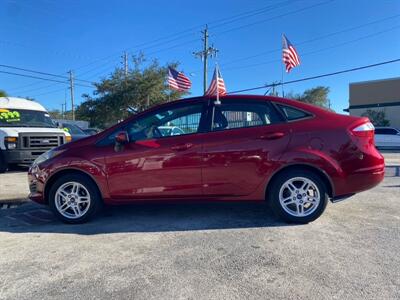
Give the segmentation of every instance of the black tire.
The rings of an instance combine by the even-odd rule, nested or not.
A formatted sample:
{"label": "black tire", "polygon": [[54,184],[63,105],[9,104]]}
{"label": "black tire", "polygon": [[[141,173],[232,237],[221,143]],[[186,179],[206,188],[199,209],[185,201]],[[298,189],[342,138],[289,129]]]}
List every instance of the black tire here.
{"label": "black tire", "polygon": [[0,173],[5,173],[7,171],[8,167],[8,166],[2,153],[1,152],[0,150]]}
{"label": "black tire", "polygon": [[[79,174],[69,174],[59,178],[54,182],[50,188],[49,192],[49,196],[48,203],[54,214],[62,221],[66,223],[73,224],[77,224],[84,223],[88,221],[92,218],[102,209],[103,203],[101,196],[97,187],[95,183],[91,179],[86,176]],[[84,186],[89,194],[90,198],[89,208],[87,210],[85,214],[80,217],[76,218],[71,218],[67,217],[60,213],[56,205],[56,193],[59,188],[63,185],[70,182],[76,182]]]}
{"label": "black tire", "polygon": [[[290,223],[294,223],[305,224],[313,221],[320,217],[324,211],[326,207],[328,202],[328,198],[327,189],[323,181],[320,176],[311,171],[307,170],[295,169],[297,170],[289,170],[280,174],[275,178],[273,180],[268,190],[267,200],[274,213],[280,218],[285,221]],[[283,207],[279,199],[279,195],[281,188],[287,181],[297,177],[302,177],[307,179],[313,182],[318,190],[320,195],[320,199],[318,204],[315,210],[309,214],[304,216],[295,216],[287,212]]]}

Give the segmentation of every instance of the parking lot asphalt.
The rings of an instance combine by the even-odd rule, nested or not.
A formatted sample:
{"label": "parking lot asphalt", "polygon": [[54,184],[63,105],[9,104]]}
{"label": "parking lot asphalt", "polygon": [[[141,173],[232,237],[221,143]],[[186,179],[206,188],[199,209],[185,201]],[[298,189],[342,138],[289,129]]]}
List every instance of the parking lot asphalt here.
{"label": "parking lot asphalt", "polygon": [[87,224],[71,226],[58,222],[46,208],[32,203],[25,204],[17,208],[0,210],[0,299],[108,299],[113,298],[136,299],[381,299],[400,299],[400,293],[400,195],[400,179],[394,168],[387,171],[385,180],[376,188],[359,194],[343,202],[328,205],[326,212],[320,219],[307,225],[288,225],[277,220],[264,205],[253,203],[228,203],[133,205],[125,207],[108,208],[101,216]]}
{"label": "parking lot asphalt", "polygon": [[28,182],[26,172],[26,168],[19,168],[19,169],[8,172],[0,175],[0,204],[3,202],[18,202],[26,200],[27,196],[29,192]]}

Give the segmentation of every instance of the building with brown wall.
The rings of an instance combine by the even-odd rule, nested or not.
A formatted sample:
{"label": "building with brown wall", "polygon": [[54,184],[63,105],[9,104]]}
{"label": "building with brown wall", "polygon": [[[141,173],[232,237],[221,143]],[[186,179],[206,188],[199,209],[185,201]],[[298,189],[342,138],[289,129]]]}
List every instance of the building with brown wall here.
{"label": "building with brown wall", "polygon": [[390,122],[390,126],[400,128],[400,78],[391,78],[387,79],[350,83],[349,90],[349,108],[345,111],[349,111],[350,115],[360,116],[368,110],[384,111],[386,117]]}

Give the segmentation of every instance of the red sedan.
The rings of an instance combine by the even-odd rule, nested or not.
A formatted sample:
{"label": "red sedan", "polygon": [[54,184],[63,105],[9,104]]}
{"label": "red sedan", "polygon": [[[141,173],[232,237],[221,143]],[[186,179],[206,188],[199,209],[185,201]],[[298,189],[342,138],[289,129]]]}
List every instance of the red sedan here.
{"label": "red sedan", "polygon": [[[216,103],[215,99],[203,98],[185,99],[161,105],[136,115],[94,136],[66,144],[47,152],[35,161],[29,171],[30,199],[49,206],[61,220],[70,223],[86,222],[105,204],[120,204],[142,201],[166,200],[267,201],[275,213],[283,219],[290,222],[306,223],[315,220],[323,213],[329,199],[334,202],[371,188],[380,183],[384,176],[384,159],[374,146],[374,128],[367,118],[339,115],[317,107],[292,100],[262,96],[237,95],[221,97],[221,103]],[[180,129],[173,134],[160,130],[166,126]]]}

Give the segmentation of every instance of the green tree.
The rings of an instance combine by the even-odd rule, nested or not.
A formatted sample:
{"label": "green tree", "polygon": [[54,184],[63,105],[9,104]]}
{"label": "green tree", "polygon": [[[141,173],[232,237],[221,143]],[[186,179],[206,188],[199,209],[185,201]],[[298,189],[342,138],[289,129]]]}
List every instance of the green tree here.
{"label": "green tree", "polygon": [[317,86],[317,87],[305,90],[303,94],[296,94],[292,92],[287,93],[285,96],[286,98],[293,99],[306,103],[316,105],[325,108],[330,109],[329,107],[330,105],[330,101],[328,97],[329,91],[329,87],[319,86]]}
{"label": "green tree", "polygon": [[385,112],[381,110],[377,111],[373,110],[367,110],[366,112],[362,114],[362,116],[367,117],[371,120],[370,121],[375,125],[373,126],[390,126],[390,121],[386,119],[386,117]]}
{"label": "green tree", "polygon": [[161,67],[155,59],[147,65],[143,55],[137,57],[133,57],[133,68],[129,70],[127,77],[121,68],[116,68],[110,76],[95,84],[96,88],[93,96],[87,95],[83,95],[85,100],[77,109],[76,114],[78,119],[89,121],[92,126],[103,128],[114,124],[126,118],[130,115],[142,111],[151,106],[155,105],[182,97],[186,93],[175,91],[171,91],[166,83],[166,79],[168,71],[168,65],[176,67],[177,63],[170,64]]}
{"label": "green tree", "polygon": [[328,97],[329,91],[329,87],[319,86],[318,87],[312,88],[305,91],[297,100],[307,103],[327,108],[329,107],[329,103],[330,101]]}
{"label": "green tree", "polygon": [[52,109],[54,110],[50,110],[48,111],[50,116],[51,116],[52,119],[62,119],[62,115],[61,111],[57,109]]}
{"label": "green tree", "polygon": [[0,90],[0,97],[7,97],[7,93],[3,90]]}
{"label": "green tree", "polygon": [[54,110],[49,110],[49,113],[52,119],[59,119],[72,120],[72,111],[61,112],[59,109],[52,109]]}

